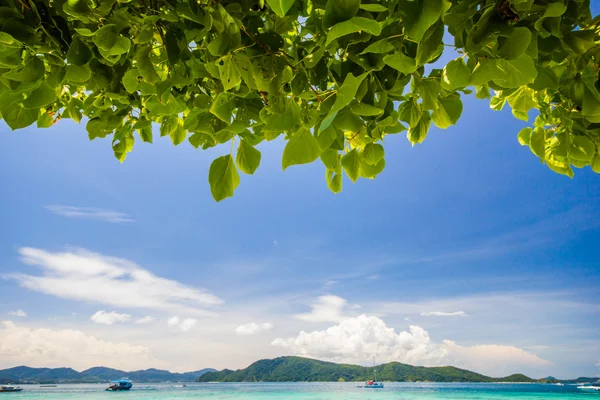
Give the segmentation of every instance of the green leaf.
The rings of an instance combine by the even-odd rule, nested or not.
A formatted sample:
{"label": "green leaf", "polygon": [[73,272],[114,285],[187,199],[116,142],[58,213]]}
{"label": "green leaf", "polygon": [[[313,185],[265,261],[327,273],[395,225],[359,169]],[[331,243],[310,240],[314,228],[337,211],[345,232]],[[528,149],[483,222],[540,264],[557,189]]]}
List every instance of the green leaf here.
{"label": "green leaf", "polygon": [[69,65],[66,68],[66,73],[64,79],[65,82],[73,82],[77,83],[84,82],[88,81],[91,77],[91,71],[88,64],[83,66]]}
{"label": "green leaf", "polygon": [[74,65],[78,66],[82,66],[90,62],[93,57],[93,54],[89,47],[80,40],[81,39],[75,38],[71,44],[67,52],[67,62]]}
{"label": "green leaf", "polygon": [[341,163],[344,170],[350,179],[354,182],[360,177],[360,167],[362,162],[362,158],[360,153],[357,149],[353,149],[345,154],[341,159]]}
{"label": "green leaf", "polygon": [[10,128],[13,130],[24,128],[32,124],[38,120],[39,109],[28,109],[17,104],[14,104],[2,109],[2,117]]}
{"label": "green leaf", "polygon": [[469,85],[471,79],[469,70],[462,57],[449,62],[444,68],[442,74],[441,85],[444,90],[452,91],[459,88],[463,88]]}
{"label": "green leaf", "polygon": [[545,158],[545,132],[543,128],[537,128],[533,130],[530,136],[529,145],[531,151],[542,160]]}
{"label": "green leaf", "polygon": [[460,117],[463,109],[462,101],[460,100],[460,96],[456,93],[455,93],[447,97],[439,99],[439,106],[432,114],[432,121],[439,129],[445,129],[452,125],[455,125]]}
{"label": "green leaf", "polygon": [[346,77],[342,85],[339,87],[334,104],[325,118],[323,119],[319,128],[319,132],[320,132],[328,128],[335,118],[338,112],[349,104],[355,97],[359,86],[367,74],[363,74],[355,78],[350,72]]}
{"label": "green leaf", "polygon": [[217,63],[218,65],[220,77],[225,91],[235,87],[240,83],[241,79],[241,74],[236,64],[233,60],[233,56],[227,56]]}
{"label": "green leaf", "polygon": [[38,117],[36,125],[39,128],[47,128],[51,127],[54,123],[54,119],[52,116],[45,112],[41,112]]}
{"label": "green leaf", "polygon": [[518,132],[518,140],[521,145],[522,146],[529,145],[530,143],[530,138],[532,133],[532,129],[531,127],[527,127]]}
{"label": "green leaf", "polygon": [[371,44],[366,48],[359,54],[375,53],[377,54],[388,53],[395,50],[395,47],[387,40],[389,39],[381,39]]}
{"label": "green leaf", "polygon": [[374,179],[378,174],[382,172],[386,164],[385,159],[382,158],[378,163],[374,165],[370,165],[363,160],[363,163],[361,164],[360,171],[361,176],[368,179]]}
{"label": "green leaf", "polygon": [[327,150],[335,140],[337,136],[336,130],[332,125],[326,129],[322,131],[317,133],[316,138],[320,150],[323,151]]}
{"label": "green leaf", "polygon": [[515,27],[509,37],[505,39],[503,44],[501,44],[498,50],[498,54],[499,56],[508,60],[514,60],[521,56],[529,46],[532,37],[531,32],[528,28],[524,27]]}
{"label": "green leaf", "polygon": [[267,0],[267,2],[271,9],[280,17],[284,17],[293,4],[294,4],[295,0]]}
{"label": "green leaf", "polygon": [[302,128],[292,136],[284,148],[282,160],[282,169],[284,170],[290,166],[300,164],[306,164],[315,161],[319,156],[321,152],[317,141],[311,133],[309,129]]}
{"label": "green leaf", "polygon": [[383,60],[385,64],[393,68],[406,75],[411,74],[416,71],[417,67],[415,60],[401,52],[385,56]]}
{"label": "green leaf", "polygon": [[377,36],[381,33],[381,26],[377,21],[362,17],[354,17],[349,20],[337,24],[331,27],[331,28],[327,34],[326,47],[334,40],[338,38],[349,34],[361,32],[363,31],[371,34]]}
{"label": "green leaf", "polygon": [[526,54],[523,54],[514,60],[505,60],[501,59],[497,60],[497,66],[500,71],[506,75],[502,78],[493,79],[494,83],[505,88],[515,88],[534,82],[537,75],[537,71],[534,63],[531,57]]}
{"label": "green leaf", "polygon": [[407,137],[413,146],[416,144],[422,143],[424,141],[429,129],[431,118],[429,112],[424,112],[421,118],[418,122],[414,127],[410,127],[407,133]]}
{"label": "green leaf", "polygon": [[375,165],[379,163],[383,159],[385,154],[383,146],[380,144],[370,143],[365,146],[363,153],[363,159],[366,164],[371,165]]}
{"label": "green leaf", "polygon": [[379,4],[360,4],[360,9],[371,12],[383,12],[390,11],[385,7]]}
{"label": "green leaf", "polygon": [[360,102],[356,102],[351,104],[350,108],[353,113],[357,115],[364,116],[375,116],[383,114],[384,110],[365,103]]}
{"label": "green leaf", "polygon": [[338,193],[342,191],[342,176],[341,172],[337,172],[333,170],[327,168],[326,173],[326,179],[328,187],[332,192],[337,194]]}
{"label": "green leaf", "polygon": [[587,162],[591,161],[594,157],[596,153],[596,149],[594,144],[591,140],[584,136],[580,136],[574,135],[572,139],[571,147],[569,152],[569,156],[574,159]]}
{"label": "green leaf", "polygon": [[261,152],[244,140],[241,140],[240,144],[237,151],[236,160],[237,167],[243,172],[247,174],[253,174],[259,166],[261,159]]}
{"label": "green leaf", "polygon": [[335,170],[340,162],[340,157],[338,151],[333,149],[326,149],[320,156],[320,158],[324,165],[329,169]]}
{"label": "green leaf", "polygon": [[213,198],[218,202],[226,198],[233,196],[235,190],[239,184],[240,178],[235,166],[234,161],[231,155],[227,155],[216,158],[212,163],[209,170],[209,178],[208,178]]}
{"label": "green leaf", "polygon": [[359,9],[360,4],[360,0],[327,0],[325,8],[325,13],[323,19],[323,23],[326,28],[330,27],[338,23],[346,21],[355,16]]}
{"label": "green leaf", "polygon": [[211,106],[209,110],[211,113],[221,120],[227,123],[231,122],[233,111],[236,106],[235,101],[236,97],[230,93],[223,92],[218,94],[218,95]]}
{"label": "green leaf", "polygon": [[111,50],[116,43],[119,36],[115,24],[107,24],[102,27],[96,31],[92,39],[94,43],[100,49],[107,51]]}
{"label": "green leaf", "polygon": [[[444,24],[440,21],[427,30],[418,44],[416,58],[416,65],[422,65],[428,62],[436,56],[440,54],[443,49],[442,42],[444,31]],[[430,0],[434,2],[438,0]]]}
{"label": "green leaf", "polygon": [[438,102],[437,98],[439,93],[441,89],[440,80],[431,78],[425,78],[427,79],[417,80],[417,89],[422,101],[421,105],[424,110],[434,110],[438,108]]}
{"label": "green leaf", "polygon": [[422,116],[423,112],[421,105],[416,103],[415,99],[409,99],[402,103],[398,109],[399,119],[408,123],[409,127],[413,127],[417,125],[420,120]]}
{"label": "green leaf", "polygon": [[21,67],[10,71],[3,74],[4,78],[26,83],[31,82],[35,82],[43,78],[45,71],[44,63],[39,57],[35,56],[30,58],[28,62]]}
{"label": "green leaf", "polygon": [[409,38],[420,43],[426,31],[440,19],[444,7],[443,0],[402,0],[399,5],[399,10],[402,16],[402,20]]}
{"label": "green leaf", "polygon": [[57,97],[55,90],[49,86],[45,81],[40,86],[29,95],[23,102],[23,107],[31,109],[38,109],[56,101]]}
{"label": "green leaf", "polygon": [[596,173],[600,174],[600,154],[596,154],[592,161],[591,166],[593,171]]}

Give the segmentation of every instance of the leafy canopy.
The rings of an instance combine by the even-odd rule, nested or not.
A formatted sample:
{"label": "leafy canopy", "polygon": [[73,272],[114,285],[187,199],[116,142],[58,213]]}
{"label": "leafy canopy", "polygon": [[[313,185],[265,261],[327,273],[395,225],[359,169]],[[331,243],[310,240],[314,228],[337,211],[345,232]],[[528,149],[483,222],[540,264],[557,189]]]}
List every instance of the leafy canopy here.
{"label": "leafy canopy", "polygon": [[[122,162],[133,148],[137,136],[144,142],[153,142],[153,124],[177,146],[187,140],[195,148],[209,149],[223,143],[224,154],[214,161],[208,174],[211,191],[217,201],[232,196],[242,174],[254,174],[262,158],[256,144],[283,136],[287,142],[282,157],[282,169],[319,160],[326,166],[326,183],[334,193],[342,190],[343,173],[351,179],[374,178],[385,168],[384,137],[405,131],[413,146],[424,141],[432,123],[442,129],[456,124],[463,110],[461,97],[473,93],[499,111],[508,103],[515,117],[526,121],[530,110],[536,110],[534,124],[518,133],[518,139],[552,170],[573,177],[573,169],[588,166],[600,174],[600,17],[592,18],[589,0],[138,0],[0,0],[0,114],[12,130],[29,126],[50,127],[62,117],[84,122],[90,139],[110,137],[114,154]],[[438,60],[445,46],[454,47],[460,56],[441,69],[423,67]]]}

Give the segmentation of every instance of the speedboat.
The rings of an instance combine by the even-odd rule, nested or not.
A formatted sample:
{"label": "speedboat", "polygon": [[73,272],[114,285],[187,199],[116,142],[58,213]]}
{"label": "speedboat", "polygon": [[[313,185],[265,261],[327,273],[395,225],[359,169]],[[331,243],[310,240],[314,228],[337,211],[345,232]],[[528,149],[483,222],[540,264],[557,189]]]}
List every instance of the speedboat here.
{"label": "speedboat", "polygon": [[133,385],[131,380],[130,380],[126,378],[121,378],[123,379],[111,381],[111,385],[105,390],[107,391],[123,391],[131,389]]}
{"label": "speedboat", "polygon": [[0,392],[19,392],[23,390],[22,388],[8,385],[3,385],[1,386],[0,387]]}
{"label": "speedboat", "polygon": [[560,382],[555,383],[556,386],[564,386],[564,384]]}
{"label": "speedboat", "polygon": [[578,386],[577,388],[581,390],[589,391],[593,391],[600,392],[600,386],[589,385],[585,385],[583,386]]}

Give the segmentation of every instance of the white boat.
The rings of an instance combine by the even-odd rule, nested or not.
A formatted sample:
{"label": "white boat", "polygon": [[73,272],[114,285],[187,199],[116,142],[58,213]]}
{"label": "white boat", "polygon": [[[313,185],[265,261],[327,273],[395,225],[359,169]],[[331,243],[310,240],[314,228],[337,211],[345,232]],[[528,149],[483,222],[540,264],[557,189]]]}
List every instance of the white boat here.
{"label": "white boat", "polygon": [[586,391],[593,391],[600,392],[600,386],[589,385],[586,385],[582,386],[578,386],[578,389]]}
{"label": "white boat", "polygon": [[362,387],[364,388],[375,389],[380,389],[384,388],[384,386],[383,382],[377,382],[376,376],[375,361],[373,356],[374,379],[366,382],[365,383]]}
{"label": "white boat", "polygon": [[555,383],[556,386],[564,386],[564,384],[560,382]]}
{"label": "white boat", "polygon": [[5,392],[19,392],[23,390],[23,389],[17,386],[3,385],[1,386],[0,387],[0,393]]}

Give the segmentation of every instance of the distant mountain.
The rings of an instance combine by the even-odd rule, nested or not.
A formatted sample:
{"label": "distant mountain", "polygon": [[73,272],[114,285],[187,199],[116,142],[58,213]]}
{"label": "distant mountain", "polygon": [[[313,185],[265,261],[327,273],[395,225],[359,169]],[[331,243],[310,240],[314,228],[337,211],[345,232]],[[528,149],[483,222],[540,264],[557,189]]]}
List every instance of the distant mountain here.
{"label": "distant mountain", "polygon": [[561,382],[566,383],[573,383],[577,384],[582,383],[593,383],[600,382],[600,377],[579,377],[579,378],[567,380],[561,380]]}
{"label": "distant mountain", "polygon": [[[373,378],[375,368],[346,364],[339,364],[299,357],[280,357],[273,359],[269,359],[257,361],[246,368],[234,371],[228,370],[206,373],[198,378],[198,382],[252,382],[256,381],[267,382],[331,381],[364,381]],[[534,382],[534,380],[518,373],[505,378],[493,378],[466,370],[453,367],[417,367],[396,362],[376,366],[377,378],[384,381],[400,381],[457,382]]]}
{"label": "distant mountain", "polygon": [[33,368],[25,366],[21,366],[12,368],[0,370],[0,383],[23,383],[27,382],[46,383],[70,383],[103,382],[123,377],[127,377],[136,382],[162,382],[167,381],[190,382],[194,381],[205,373],[217,371],[214,369],[208,368],[197,371],[184,373],[172,373],[166,370],[150,369],[128,372],[110,368],[102,367],[96,367],[88,369],[82,372],[78,372],[70,368]]}

